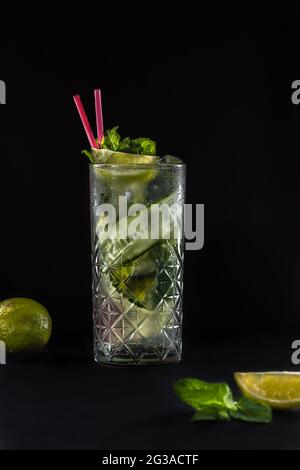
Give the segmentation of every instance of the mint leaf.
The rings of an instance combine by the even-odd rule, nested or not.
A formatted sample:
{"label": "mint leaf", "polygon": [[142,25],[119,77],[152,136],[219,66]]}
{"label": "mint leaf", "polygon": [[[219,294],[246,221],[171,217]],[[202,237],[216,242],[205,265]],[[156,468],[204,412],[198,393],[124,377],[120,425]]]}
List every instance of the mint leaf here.
{"label": "mint leaf", "polygon": [[86,155],[90,160],[92,163],[93,161],[93,157],[91,152],[87,150],[82,150],[82,154]]}
{"label": "mint leaf", "polygon": [[120,135],[117,131],[119,127],[120,126],[116,126],[111,129],[106,131],[102,144],[102,148],[108,149],[110,150],[117,151],[119,148],[120,141],[121,139]]}
{"label": "mint leaf", "polygon": [[226,383],[210,383],[194,378],[187,378],[176,381],[173,385],[174,393],[186,404],[192,407],[197,412],[192,416],[192,421],[217,420],[229,421],[231,417],[240,420],[251,422],[264,423],[268,423],[272,421],[272,410],[268,405],[249,399],[243,396],[236,402],[233,398],[230,388]]}
{"label": "mint leaf", "polygon": [[192,417],[192,422],[202,421],[215,420],[228,421],[230,420],[230,416],[227,410],[225,409],[218,409],[211,407],[206,407],[202,409],[197,411],[196,411]]}
{"label": "mint leaf", "polygon": [[119,126],[116,126],[111,129],[106,131],[101,145],[103,149],[108,149],[114,151],[119,151],[136,154],[147,155],[156,155],[156,143],[152,140],[148,138],[141,137],[134,139],[127,137],[121,139],[120,135],[118,131]]}
{"label": "mint leaf", "polygon": [[142,137],[134,139],[131,140],[131,148],[136,149],[135,153],[137,153],[147,155],[156,155],[156,142],[148,138]]}
{"label": "mint leaf", "polygon": [[118,149],[120,151],[129,152],[131,144],[131,139],[128,137],[121,139]]}
{"label": "mint leaf", "polygon": [[[130,137],[126,137],[121,139],[121,137],[118,131],[119,126],[116,126],[111,129],[107,130],[101,143],[101,148],[113,151],[118,151],[128,153],[143,155],[156,155],[156,144],[153,140],[143,137],[132,139]],[[89,150],[83,150],[82,153],[86,155],[91,161],[96,163],[97,161]]]}
{"label": "mint leaf", "polygon": [[189,405],[196,410],[202,411],[204,407],[208,407],[220,409],[235,409],[235,405],[230,388],[226,383],[210,383],[193,378],[187,378],[176,381],[173,385],[174,392],[183,402]]}
{"label": "mint leaf", "polygon": [[241,397],[236,404],[238,409],[229,411],[230,415],[236,419],[250,422],[267,423],[272,422],[272,412],[271,408],[267,405],[253,400],[251,400],[245,397]]}

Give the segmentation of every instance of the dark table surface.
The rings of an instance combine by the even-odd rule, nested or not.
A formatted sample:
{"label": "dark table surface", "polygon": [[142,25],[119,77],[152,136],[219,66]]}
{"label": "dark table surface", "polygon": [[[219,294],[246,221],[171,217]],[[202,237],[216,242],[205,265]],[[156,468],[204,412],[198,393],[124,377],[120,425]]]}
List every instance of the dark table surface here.
{"label": "dark table surface", "polygon": [[188,407],[181,403],[172,394],[172,381],[182,377],[192,376],[214,381],[226,380],[234,388],[232,373],[237,370],[298,370],[291,362],[291,341],[297,338],[287,337],[242,337],[237,335],[230,338],[210,337],[184,340],[184,358],[180,364],[139,368],[121,368],[101,366],[94,363],[88,351],[78,351],[75,346],[63,347],[54,345],[38,356],[8,360],[8,364],[0,366],[0,449],[134,449],[159,450],[188,449],[192,450],[211,449],[300,449],[300,412],[275,412],[273,422],[267,426],[234,421],[228,423],[216,422],[190,423],[191,412]]}

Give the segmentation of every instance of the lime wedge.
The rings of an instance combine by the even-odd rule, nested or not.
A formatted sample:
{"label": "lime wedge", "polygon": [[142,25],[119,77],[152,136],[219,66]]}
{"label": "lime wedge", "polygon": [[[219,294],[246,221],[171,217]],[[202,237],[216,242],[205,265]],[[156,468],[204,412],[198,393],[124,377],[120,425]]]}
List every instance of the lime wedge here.
{"label": "lime wedge", "polygon": [[150,164],[150,165],[155,163],[159,160],[159,156],[144,155],[140,155],[121,152],[116,152],[111,150],[105,149],[100,149],[92,148],[91,150],[95,163],[104,164],[136,165],[143,164]]}
{"label": "lime wedge", "polygon": [[246,373],[236,372],[234,375],[235,380],[243,393],[248,397],[258,400],[267,404],[276,409],[287,409],[300,408],[300,372],[293,372],[279,371],[277,372],[254,372]]}
{"label": "lime wedge", "polygon": [[[128,189],[140,196],[142,196],[144,187],[143,183],[147,183],[153,179],[157,174],[156,163],[159,159],[159,156],[139,155],[113,151],[105,149],[92,149],[92,153],[94,161],[97,165],[96,173],[102,180],[113,188],[115,192],[121,194]],[[144,164],[146,168],[142,168]]]}

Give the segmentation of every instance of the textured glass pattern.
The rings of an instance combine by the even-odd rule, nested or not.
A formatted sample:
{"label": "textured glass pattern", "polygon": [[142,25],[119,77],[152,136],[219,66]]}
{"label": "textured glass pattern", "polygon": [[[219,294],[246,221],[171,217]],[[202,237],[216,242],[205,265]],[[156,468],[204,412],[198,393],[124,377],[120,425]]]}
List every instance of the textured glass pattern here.
{"label": "textured glass pattern", "polygon": [[[92,243],[93,293],[94,349],[96,361],[109,364],[143,364],[175,362],[181,359],[182,339],[182,298],[183,276],[183,239],[160,239],[140,252],[136,252],[134,240],[118,240],[105,245],[99,238],[95,209],[99,203],[112,200],[116,201],[116,192],[120,195],[124,194],[119,185],[114,190],[114,194],[104,185],[95,165],[91,165]],[[183,204],[184,175],[178,171],[170,180],[170,172],[164,174],[162,169],[157,177],[161,193],[157,196],[154,177],[138,194],[141,202],[148,203],[148,207],[159,197],[164,197],[173,191],[178,201]],[[136,198],[136,191],[132,191],[132,195]],[[130,195],[127,185],[126,192]],[[133,251],[135,255],[129,256]]]}

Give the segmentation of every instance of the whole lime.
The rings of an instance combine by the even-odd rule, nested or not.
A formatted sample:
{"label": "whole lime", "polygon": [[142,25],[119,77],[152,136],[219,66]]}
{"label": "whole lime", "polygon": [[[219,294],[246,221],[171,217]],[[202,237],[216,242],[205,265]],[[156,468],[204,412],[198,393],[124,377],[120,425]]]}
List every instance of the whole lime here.
{"label": "whole lime", "polygon": [[52,329],[52,325],[51,318],[47,310],[39,303],[33,300],[25,298],[12,298],[0,302],[0,340],[4,341],[8,352],[26,352],[38,350],[44,346],[48,341],[50,337]]}

